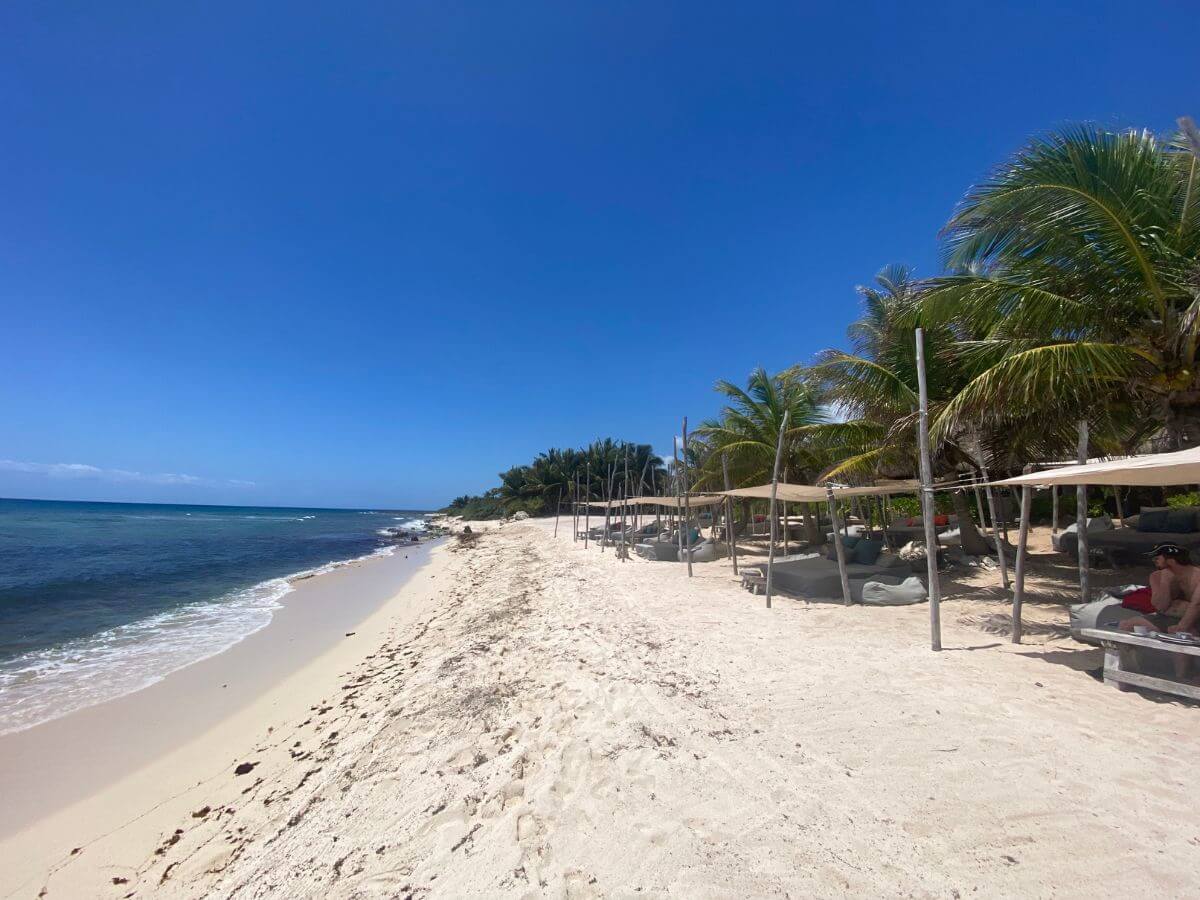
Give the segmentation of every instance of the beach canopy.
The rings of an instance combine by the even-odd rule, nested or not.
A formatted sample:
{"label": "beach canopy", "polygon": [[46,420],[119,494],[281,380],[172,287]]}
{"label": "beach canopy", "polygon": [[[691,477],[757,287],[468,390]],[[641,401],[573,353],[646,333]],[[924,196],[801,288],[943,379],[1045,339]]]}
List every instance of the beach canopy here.
{"label": "beach canopy", "polygon": [[[629,497],[625,502],[632,505],[639,504],[673,508],[685,502],[683,497],[667,496],[663,497],[647,496]],[[688,494],[686,500],[690,506],[702,506],[715,505],[723,502],[723,495],[705,494]],[[618,506],[620,501],[614,501]]]}
{"label": "beach canopy", "polygon": [[[860,486],[833,486],[832,490],[835,498],[862,496],[877,496],[906,493],[917,493],[920,489],[920,482],[915,480],[880,482],[876,485]],[[777,499],[787,502],[828,502],[828,487],[778,482]],[[727,496],[763,499],[770,499],[772,491],[772,484],[768,484],[730,490],[722,493]],[[945,485],[946,488],[958,485]],[[942,486],[934,485],[935,489]]]}
{"label": "beach canopy", "polygon": [[1152,486],[1188,485],[1200,483],[1200,447],[1186,450],[1164,453],[1140,455],[1098,462],[1058,467],[1052,470],[1036,472],[996,482],[995,484],[1007,486],[1081,485]]}

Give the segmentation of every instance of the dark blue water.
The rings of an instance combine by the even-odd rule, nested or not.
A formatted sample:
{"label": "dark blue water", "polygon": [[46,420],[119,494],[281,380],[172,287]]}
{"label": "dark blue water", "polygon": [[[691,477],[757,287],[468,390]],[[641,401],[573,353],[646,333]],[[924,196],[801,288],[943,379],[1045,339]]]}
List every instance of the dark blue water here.
{"label": "dark blue water", "polygon": [[421,512],[191,506],[0,500],[0,734],[149,684],[176,668],[217,652],[266,624],[290,586],[284,577],[387,550],[384,530],[419,523]]}

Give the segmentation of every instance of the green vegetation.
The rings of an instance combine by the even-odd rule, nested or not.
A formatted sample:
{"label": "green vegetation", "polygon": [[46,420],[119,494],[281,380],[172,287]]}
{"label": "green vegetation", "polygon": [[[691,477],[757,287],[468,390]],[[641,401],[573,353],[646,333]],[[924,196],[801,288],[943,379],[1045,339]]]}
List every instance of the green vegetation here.
{"label": "green vegetation", "polygon": [[[470,519],[493,519],[523,511],[532,516],[553,515],[559,496],[565,505],[573,499],[578,482],[578,498],[605,499],[627,490],[630,497],[640,493],[653,494],[665,492],[668,475],[663,462],[648,444],[637,444],[605,438],[580,449],[551,449],[540,454],[529,464],[514,467],[500,474],[500,485],[481,496],[462,496],[440,511]],[[588,490],[590,472],[590,496]]]}
{"label": "green vegetation", "polygon": [[[1076,458],[1077,422],[1088,422],[1091,455],[1113,455],[1200,445],[1200,161],[1179,137],[1165,140],[1145,131],[1116,132],[1080,125],[1037,137],[969,191],[943,231],[945,274],[922,281],[903,265],[884,268],[871,286],[858,288],[863,312],[847,329],[849,349],[829,349],[776,375],[755,369],[744,388],[719,380],[715,389],[728,401],[718,417],[700,425],[689,447],[689,469],[696,489],[720,489],[726,464],[735,486],[769,481],[785,409],[782,470],[790,482],[863,482],[878,478],[911,478],[917,473],[918,391],[914,328],[924,328],[933,466],[938,480],[1016,475],[1026,463]],[[532,463],[501,474],[501,485],[483,497],[459,498],[449,509],[491,515],[523,509],[533,514],[550,513],[560,486],[569,498],[572,477],[590,458],[594,497],[606,496],[609,473],[624,476],[623,445],[604,440],[580,451],[548,451]],[[667,473],[647,445],[630,446],[632,479],[650,459],[648,490],[664,490]],[[949,505],[965,523],[964,548],[973,540],[974,505],[966,492],[948,492]],[[896,515],[915,513],[915,504],[897,497],[891,503]],[[1088,498],[1098,511],[1111,500],[1106,493]]]}

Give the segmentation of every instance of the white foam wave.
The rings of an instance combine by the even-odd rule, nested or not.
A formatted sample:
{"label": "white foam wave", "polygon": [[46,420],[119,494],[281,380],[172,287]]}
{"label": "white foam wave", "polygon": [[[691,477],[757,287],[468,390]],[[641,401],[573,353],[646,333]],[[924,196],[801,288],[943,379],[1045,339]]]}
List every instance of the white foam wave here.
{"label": "white foam wave", "polygon": [[268,580],[212,601],[191,604],[63,644],[0,661],[0,735],[23,730],[74,711],[141,690],[157,682],[177,670],[223,652],[268,624],[284,596],[294,590],[292,583],[366,559],[393,555],[395,547],[384,547],[356,559],[332,562],[285,577]]}

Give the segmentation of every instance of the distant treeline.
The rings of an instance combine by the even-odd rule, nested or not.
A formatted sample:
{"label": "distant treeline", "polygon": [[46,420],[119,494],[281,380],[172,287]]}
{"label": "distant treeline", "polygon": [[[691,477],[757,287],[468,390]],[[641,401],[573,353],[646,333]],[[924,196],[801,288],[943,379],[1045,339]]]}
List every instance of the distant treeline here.
{"label": "distant treeline", "polygon": [[667,489],[671,473],[649,444],[640,444],[604,438],[580,449],[550,449],[540,454],[530,463],[513,467],[499,474],[500,486],[480,495],[466,495],[455,498],[442,512],[470,519],[493,519],[523,511],[533,516],[552,515],[560,496],[565,506],[575,498],[605,499],[622,495],[659,494]]}

